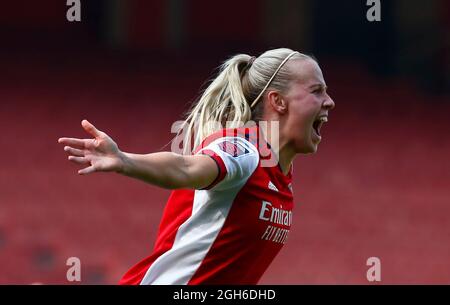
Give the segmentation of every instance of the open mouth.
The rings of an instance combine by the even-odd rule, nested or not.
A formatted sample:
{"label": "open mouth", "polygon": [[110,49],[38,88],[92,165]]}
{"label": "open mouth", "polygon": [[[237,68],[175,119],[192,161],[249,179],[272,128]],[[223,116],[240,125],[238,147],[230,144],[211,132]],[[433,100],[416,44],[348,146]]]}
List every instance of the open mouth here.
{"label": "open mouth", "polygon": [[315,132],[319,137],[321,136],[320,131],[321,128],[324,123],[328,121],[328,120],[327,116],[319,116],[313,123],[313,128]]}

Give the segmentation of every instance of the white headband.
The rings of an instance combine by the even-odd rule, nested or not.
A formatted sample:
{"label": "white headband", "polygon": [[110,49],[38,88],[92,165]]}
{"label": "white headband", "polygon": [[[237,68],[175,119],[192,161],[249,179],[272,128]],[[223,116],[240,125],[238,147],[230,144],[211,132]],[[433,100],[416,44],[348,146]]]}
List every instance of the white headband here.
{"label": "white headband", "polygon": [[265,91],[268,87],[278,72],[281,68],[289,59],[291,57],[295,54],[299,52],[295,51],[291,53],[281,62],[281,63],[275,71],[274,73],[269,80],[266,85],[260,93],[252,103],[251,102],[250,108],[253,108],[256,104]]}

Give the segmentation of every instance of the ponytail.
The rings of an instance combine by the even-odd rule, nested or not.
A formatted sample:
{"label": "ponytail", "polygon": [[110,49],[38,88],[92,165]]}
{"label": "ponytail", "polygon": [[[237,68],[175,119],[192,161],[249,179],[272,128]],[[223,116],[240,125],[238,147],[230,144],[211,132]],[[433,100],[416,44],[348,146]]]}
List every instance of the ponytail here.
{"label": "ponytail", "polygon": [[183,146],[184,155],[191,153],[191,137],[194,136],[193,148],[197,147],[205,137],[225,127],[230,128],[240,127],[251,119],[251,111],[250,106],[245,97],[242,89],[241,78],[241,74],[249,62],[253,58],[247,55],[241,54],[231,58],[221,65],[218,76],[212,82],[203,93],[198,101],[189,112],[185,121],[181,127],[184,133]]}

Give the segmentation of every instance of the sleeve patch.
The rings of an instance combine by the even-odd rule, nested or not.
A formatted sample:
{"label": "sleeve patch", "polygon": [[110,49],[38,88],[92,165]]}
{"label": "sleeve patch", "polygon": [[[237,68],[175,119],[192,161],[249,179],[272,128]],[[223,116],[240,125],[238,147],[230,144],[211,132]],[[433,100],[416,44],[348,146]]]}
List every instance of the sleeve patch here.
{"label": "sleeve patch", "polygon": [[233,143],[233,142],[227,140],[220,143],[218,145],[219,148],[226,153],[234,157],[236,157],[249,153],[248,149],[237,143]]}

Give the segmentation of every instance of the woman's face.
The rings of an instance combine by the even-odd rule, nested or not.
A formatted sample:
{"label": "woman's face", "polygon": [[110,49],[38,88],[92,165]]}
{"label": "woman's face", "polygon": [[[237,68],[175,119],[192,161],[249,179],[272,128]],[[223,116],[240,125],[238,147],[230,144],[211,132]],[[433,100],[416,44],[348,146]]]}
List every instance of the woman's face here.
{"label": "woman's face", "polygon": [[326,92],[327,88],[320,68],[315,61],[309,59],[307,60],[294,60],[290,62],[289,68],[296,73],[295,81],[292,82],[288,92],[282,95],[287,103],[287,113],[285,130],[289,144],[293,146],[295,153],[315,153],[321,140],[321,135],[320,131],[322,124],[327,121],[329,110],[333,109],[335,105],[334,102]]}

